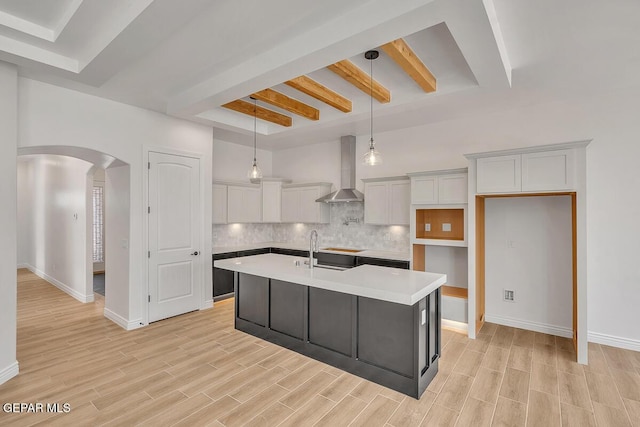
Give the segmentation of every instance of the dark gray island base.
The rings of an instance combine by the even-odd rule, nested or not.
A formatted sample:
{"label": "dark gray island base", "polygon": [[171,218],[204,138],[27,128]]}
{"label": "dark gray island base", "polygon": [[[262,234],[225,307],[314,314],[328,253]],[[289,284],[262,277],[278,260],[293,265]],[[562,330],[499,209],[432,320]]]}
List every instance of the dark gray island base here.
{"label": "dark gray island base", "polygon": [[436,374],[438,370],[441,342],[440,314],[441,300],[439,287],[413,305],[407,305],[339,292],[234,271],[235,293],[235,328],[239,330],[274,343],[418,399]]}

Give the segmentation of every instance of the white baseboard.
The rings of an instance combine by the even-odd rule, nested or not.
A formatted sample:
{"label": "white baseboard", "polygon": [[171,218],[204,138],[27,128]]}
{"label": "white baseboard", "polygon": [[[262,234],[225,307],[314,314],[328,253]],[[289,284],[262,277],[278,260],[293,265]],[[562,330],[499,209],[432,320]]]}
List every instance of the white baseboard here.
{"label": "white baseboard", "polygon": [[640,352],[640,340],[637,340],[598,333],[594,332],[588,332],[588,341],[593,342],[598,344],[602,344],[606,345]]}
{"label": "white baseboard", "polygon": [[10,365],[0,371],[0,384],[2,384],[14,377],[18,375],[19,371],[19,365],[17,360]]}
{"label": "white baseboard", "polygon": [[445,319],[441,319],[441,324],[442,328],[466,334],[468,333],[468,325],[467,323],[459,322],[453,320]]}
{"label": "white baseboard", "polygon": [[518,319],[506,317],[485,315],[485,321],[491,323],[523,329],[557,336],[569,338],[573,338],[573,333],[572,329],[563,327]]}
{"label": "white baseboard", "polygon": [[32,266],[27,264],[25,267],[38,276],[61,290],[79,301],[83,303],[88,303],[94,301],[94,297],[93,292],[89,295],[82,294],[76,290]]}
{"label": "white baseboard", "polygon": [[18,263],[17,265],[17,269],[29,268],[29,264],[25,263]]}
{"label": "white baseboard", "polygon": [[139,328],[143,326],[142,319],[136,319],[130,321],[109,309],[105,308],[103,313],[105,317],[115,323],[121,327],[126,330],[131,330]]}
{"label": "white baseboard", "polygon": [[208,309],[213,308],[213,299],[209,300],[206,300],[201,307],[200,310]]}

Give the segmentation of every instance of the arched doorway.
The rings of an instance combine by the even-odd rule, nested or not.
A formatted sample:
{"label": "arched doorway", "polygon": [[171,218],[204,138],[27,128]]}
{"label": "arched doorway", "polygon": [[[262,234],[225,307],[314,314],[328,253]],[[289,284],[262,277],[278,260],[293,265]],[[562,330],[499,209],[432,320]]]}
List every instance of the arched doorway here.
{"label": "arched doorway", "polygon": [[114,321],[111,309],[112,301],[129,300],[129,261],[128,244],[130,237],[129,221],[130,169],[128,164],[108,154],[85,148],[62,146],[18,148],[18,262],[80,301],[93,302],[93,218],[93,175],[96,170],[104,169],[104,192],[109,194],[113,203],[106,205],[104,214],[105,270],[113,273],[107,275],[105,286],[104,315]]}

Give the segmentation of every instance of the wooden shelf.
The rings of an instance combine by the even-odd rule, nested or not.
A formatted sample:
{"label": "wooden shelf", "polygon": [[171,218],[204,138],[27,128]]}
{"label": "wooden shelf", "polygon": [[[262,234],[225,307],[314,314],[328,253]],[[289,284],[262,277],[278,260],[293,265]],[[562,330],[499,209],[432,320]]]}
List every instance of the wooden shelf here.
{"label": "wooden shelf", "polygon": [[415,245],[434,246],[443,246],[464,247],[468,247],[468,243],[463,240],[452,240],[430,239],[412,238],[411,243]]}
{"label": "wooden shelf", "polygon": [[466,288],[456,287],[443,285],[441,288],[441,292],[442,296],[446,296],[465,299],[468,299],[468,289]]}
{"label": "wooden shelf", "polygon": [[[452,240],[455,241],[464,241],[464,209],[460,208],[458,209],[416,209],[416,226],[415,235],[416,239]],[[425,224],[429,224],[430,230],[425,232]],[[449,227],[449,231],[443,231],[446,225]]]}

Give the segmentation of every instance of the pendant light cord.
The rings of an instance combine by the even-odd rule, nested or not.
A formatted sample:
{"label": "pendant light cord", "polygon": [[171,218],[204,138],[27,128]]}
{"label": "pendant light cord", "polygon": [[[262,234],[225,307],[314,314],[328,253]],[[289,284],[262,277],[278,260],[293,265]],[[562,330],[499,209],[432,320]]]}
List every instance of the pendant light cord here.
{"label": "pendant light cord", "polygon": [[254,98],[254,160],[253,158],[255,166],[257,159],[256,161],[257,133],[257,100],[258,99]]}
{"label": "pendant light cord", "polygon": [[373,148],[373,59],[370,59],[370,149]]}

